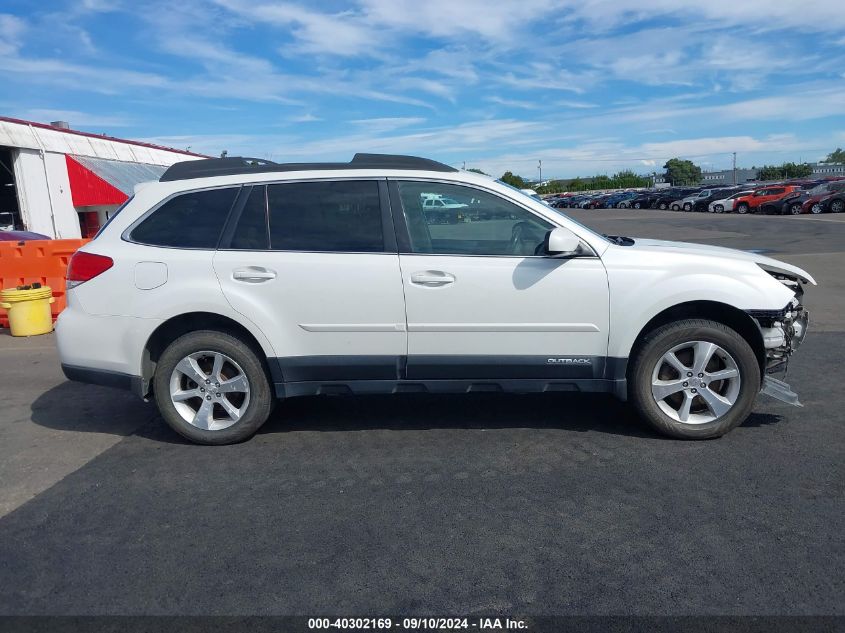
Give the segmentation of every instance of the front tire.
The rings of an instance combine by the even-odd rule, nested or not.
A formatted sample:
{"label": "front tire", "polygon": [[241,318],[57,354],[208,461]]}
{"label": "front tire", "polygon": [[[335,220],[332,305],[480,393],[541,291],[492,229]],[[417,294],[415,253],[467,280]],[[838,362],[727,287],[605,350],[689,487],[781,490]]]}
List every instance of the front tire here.
{"label": "front tire", "polygon": [[183,335],[171,343],[162,354],[157,364],[153,382],[156,402],[162,416],[171,428],[184,437],[199,444],[218,445],[235,443],[251,438],[269,417],[274,401],[271,385],[265,368],[256,350],[240,339],[228,333],[210,330],[202,330]]}
{"label": "front tire", "polygon": [[640,415],[661,433],[678,439],[707,439],[720,437],[743,422],[750,412],[761,385],[760,367],[751,346],[735,331],[720,323],[707,320],[691,319],[667,324],[648,334],[638,346],[630,367],[628,378],[630,400]]}
{"label": "front tire", "polygon": [[746,214],[748,213],[750,209],[749,205],[745,203],[740,203],[736,208],[737,213],[740,214]]}

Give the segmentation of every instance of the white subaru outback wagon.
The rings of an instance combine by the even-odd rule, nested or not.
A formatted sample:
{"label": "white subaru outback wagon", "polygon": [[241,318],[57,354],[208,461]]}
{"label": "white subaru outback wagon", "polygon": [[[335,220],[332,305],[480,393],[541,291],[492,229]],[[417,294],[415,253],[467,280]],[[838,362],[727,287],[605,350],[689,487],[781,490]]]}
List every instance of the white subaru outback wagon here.
{"label": "white subaru outback wagon", "polygon": [[[143,184],[98,235],[73,256],[68,273],[68,305],[56,325],[62,368],[69,379],[130,389],[143,398],[154,397],[163,418],[180,434],[198,443],[223,444],[249,439],[267,419],[277,398],[320,394],[447,393],[481,391],[526,392],[609,392],[632,402],[643,418],[662,432],[678,438],[713,438],[743,422],[760,391],[797,404],[797,396],[777,376],[806,335],[808,318],[802,304],[803,284],[815,283],[805,270],[759,255],[724,248],[600,235],[506,184],[423,158],[358,153],[350,163],[282,164],[239,157],[173,164],[156,183]],[[459,214],[430,214],[424,202],[431,199],[450,199],[461,205]]]}

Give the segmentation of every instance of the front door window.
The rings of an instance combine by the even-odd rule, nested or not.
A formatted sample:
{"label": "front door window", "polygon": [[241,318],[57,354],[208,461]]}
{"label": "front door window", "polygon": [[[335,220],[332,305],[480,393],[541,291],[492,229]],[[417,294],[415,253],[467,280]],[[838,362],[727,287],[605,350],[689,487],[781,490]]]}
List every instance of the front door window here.
{"label": "front door window", "polygon": [[[494,256],[529,256],[541,254],[546,233],[553,228],[552,224],[527,210],[491,193],[469,187],[444,183],[406,181],[398,184],[410,240],[410,252],[429,254]],[[438,201],[433,209],[431,200]]]}

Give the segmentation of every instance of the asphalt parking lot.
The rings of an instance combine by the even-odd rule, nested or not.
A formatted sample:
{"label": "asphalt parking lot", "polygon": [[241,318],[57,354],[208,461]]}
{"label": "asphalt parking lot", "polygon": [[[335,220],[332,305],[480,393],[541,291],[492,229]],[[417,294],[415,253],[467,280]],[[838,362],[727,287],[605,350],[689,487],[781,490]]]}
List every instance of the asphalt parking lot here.
{"label": "asphalt parking lot", "polygon": [[59,368],[52,335],[19,340],[0,333],[3,402],[0,411],[0,614],[245,614],[428,615],[668,614],[845,615],[845,498],[845,417],[841,366],[845,350],[845,216],[767,217],[620,210],[572,211],[573,217],[606,233],[710,243],[759,251],[809,269],[821,285],[806,292],[813,328],[791,365],[788,379],[806,406],[795,409],[761,395],[749,420],[722,440],[686,443],[656,436],[612,397],[563,394],[306,398],[283,403],[256,438],[234,447],[201,447],[185,443],[158,420],[153,406],[120,391],[66,382]]}

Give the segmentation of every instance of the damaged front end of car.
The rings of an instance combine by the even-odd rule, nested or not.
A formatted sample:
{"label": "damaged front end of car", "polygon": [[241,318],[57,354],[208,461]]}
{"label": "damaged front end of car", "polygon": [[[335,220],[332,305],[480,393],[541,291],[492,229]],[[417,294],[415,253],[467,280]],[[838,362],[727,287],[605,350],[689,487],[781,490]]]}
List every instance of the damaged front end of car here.
{"label": "damaged front end of car", "polygon": [[794,296],[782,310],[752,310],[748,311],[760,328],[766,353],[763,382],[761,392],[784,402],[797,406],[802,406],[797,395],[785,381],[790,357],[802,344],[806,336],[809,323],[809,314],[802,304],[803,294],[802,278],[794,274],[766,269],[766,272],[793,291]]}

